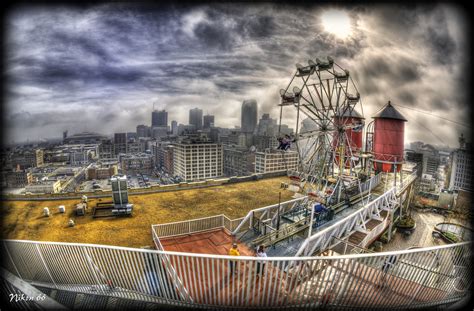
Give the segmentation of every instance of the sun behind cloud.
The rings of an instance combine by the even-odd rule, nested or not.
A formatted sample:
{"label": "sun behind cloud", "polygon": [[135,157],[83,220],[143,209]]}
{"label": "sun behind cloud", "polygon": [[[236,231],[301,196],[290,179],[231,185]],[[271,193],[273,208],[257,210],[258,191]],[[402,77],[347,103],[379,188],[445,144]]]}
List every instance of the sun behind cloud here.
{"label": "sun behind cloud", "polygon": [[351,23],[350,18],[347,12],[343,10],[334,9],[330,9],[325,11],[321,14],[321,20],[325,31],[334,34],[337,38],[343,39],[350,35],[352,31]]}

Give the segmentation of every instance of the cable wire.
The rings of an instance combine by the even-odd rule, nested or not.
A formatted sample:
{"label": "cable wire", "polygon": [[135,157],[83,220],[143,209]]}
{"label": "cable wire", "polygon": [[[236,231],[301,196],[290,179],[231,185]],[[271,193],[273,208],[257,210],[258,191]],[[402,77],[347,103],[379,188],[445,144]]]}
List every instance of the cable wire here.
{"label": "cable wire", "polygon": [[404,106],[397,104],[392,104],[395,106],[411,110],[422,113],[439,118],[456,124],[469,128],[471,128],[471,126],[460,122],[454,121],[444,117],[436,115],[426,111],[421,110],[414,108]]}

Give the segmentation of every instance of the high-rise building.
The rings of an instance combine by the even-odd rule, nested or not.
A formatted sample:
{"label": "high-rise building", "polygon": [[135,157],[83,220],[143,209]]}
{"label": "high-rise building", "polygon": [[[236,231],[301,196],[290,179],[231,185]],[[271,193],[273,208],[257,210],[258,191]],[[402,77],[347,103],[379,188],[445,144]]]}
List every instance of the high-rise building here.
{"label": "high-rise building", "polygon": [[183,141],[183,142],[175,144],[173,150],[173,160],[174,174],[181,177],[184,181],[191,181],[208,179],[223,176],[223,148],[221,144],[206,142],[189,142]]}
{"label": "high-rise building", "polygon": [[252,99],[248,100],[244,100],[242,104],[241,113],[241,132],[246,133],[253,133],[257,125],[257,111],[258,109],[256,100]]}
{"label": "high-rise building", "polygon": [[203,118],[203,128],[205,129],[209,129],[214,126],[214,115],[205,115]]}
{"label": "high-rise building", "polygon": [[461,189],[470,190],[472,185],[472,161],[473,161],[471,144],[466,144],[463,137],[461,135],[460,140],[460,148],[452,152],[451,157],[451,161],[450,166],[451,172],[449,182],[449,189]]}
{"label": "high-rise building", "polygon": [[168,125],[168,112],[164,110],[159,111],[155,110],[152,113],[152,127],[163,127]]}
{"label": "high-rise building", "polygon": [[271,118],[269,114],[265,112],[265,115],[264,113],[259,121],[257,129],[257,135],[266,136],[276,136],[278,133],[278,129],[277,120]]}
{"label": "high-rise building", "polygon": [[116,155],[120,154],[121,153],[126,153],[127,151],[127,133],[115,133],[114,136],[114,151]]}
{"label": "high-rise building", "polygon": [[171,123],[171,131],[172,135],[177,135],[178,133],[178,125],[177,121],[173,120]]}
{"label": "high-rise building", "polygon": [[201,130],[203,127],[203,110],[198,108],[194,108],[189,111],[189,123],[190,125],[194,125],[196,130]]}

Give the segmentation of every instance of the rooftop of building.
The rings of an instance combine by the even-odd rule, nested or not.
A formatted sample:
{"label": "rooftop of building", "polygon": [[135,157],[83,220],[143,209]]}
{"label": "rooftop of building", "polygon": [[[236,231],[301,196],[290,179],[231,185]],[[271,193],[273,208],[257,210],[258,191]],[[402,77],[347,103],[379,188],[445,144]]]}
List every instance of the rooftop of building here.
{"label": "rooftop of building", "polygon": [[[198,189],[164,192],[142,195],[129,194],[129,200],[134,206],[132,217],[116,218],[92,218],[91,209],[99,202],[109,202],[112,198],[89,199],[89,213],[85,216],[74,216],[73,207],[81,200],[17,201],[1,201],[0,206],[3,222],[0,233],[2,238],[47,241],[101,244],[132,247],[152,246],[151,225],[176,221],[180,221],[220,214],[224,214],[231,219],[243,217],[252,209],[278,203],[278,195],[281,190],[281,201],[290,200],[294,192],[280,189],[281,182],[288,182],[288,177],[279,177]],[[51,217],[42,217],[43,207],[50,207]],[[66,208],[66,213],[60,214],[56,208],[63,204]],[[74,219],[76,226],[71,228],[67,226],[69,218]]]}

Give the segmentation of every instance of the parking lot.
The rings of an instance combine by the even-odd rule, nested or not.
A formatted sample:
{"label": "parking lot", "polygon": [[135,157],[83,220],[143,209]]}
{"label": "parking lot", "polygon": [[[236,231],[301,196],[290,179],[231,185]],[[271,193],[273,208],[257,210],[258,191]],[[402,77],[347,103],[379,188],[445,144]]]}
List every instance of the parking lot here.
{"label": "parking lot", "polygon": [[80,186],[79,190],[83,192],[90,192],[96,190],[111,190],[111,186],[108,179],[98,179],[96,180],[92,180],[84,181]]}
{"label": "parking lot", "polygon": [[[158,171],[154,171],[151,175],[139,174],[131,174],[127,175],[128,183],[128,188],[143,188],[148,186],[159,185],[175,184],[184,181],[178,178],[170,176],[163,172]],[[109,179],[99,179],[95,180],[89,180],[82,183],[80,187],[80,191],[84,192],[88,192],[96,190],[111,190]]]}

